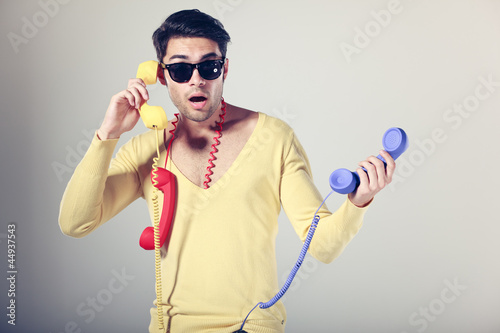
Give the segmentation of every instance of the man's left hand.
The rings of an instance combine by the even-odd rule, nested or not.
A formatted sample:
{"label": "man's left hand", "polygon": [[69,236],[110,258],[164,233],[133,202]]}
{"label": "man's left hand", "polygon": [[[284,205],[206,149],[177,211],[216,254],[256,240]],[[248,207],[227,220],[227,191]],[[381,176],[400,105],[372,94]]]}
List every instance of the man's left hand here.
{"label": "man's left hand", "polygon": [[[365,160],[359,163],[360,168],[356,169],[360,179],[360,184],[356,190],[348,195],[349,200],[355,205],[359,207],[365,207],[371,202],[376,194],[392,181],[392,177],[395,169],[395,163],[391,155],[382,149],[379,154],[384,158],[387,163],[386,167],[383,162],[375,156],[370,156]],[[366,168],[366,172],[361,168],[362,167]]]}

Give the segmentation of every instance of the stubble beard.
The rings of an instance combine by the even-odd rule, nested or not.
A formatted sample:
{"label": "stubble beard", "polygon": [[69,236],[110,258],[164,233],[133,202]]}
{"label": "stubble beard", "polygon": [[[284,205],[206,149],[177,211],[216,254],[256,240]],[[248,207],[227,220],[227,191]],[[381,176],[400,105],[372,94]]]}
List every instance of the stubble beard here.
{"label": "stubble beard", "polygon": [[211,104],[207,112],[198,111],[190,109],[189,104],[185,104],[179,103],[176,106],[182,116],[189,120],[193,121],[198,123],[203,122],[209,119],[220,108],[221,104],[220,102],[213,102],[215,103]]}
{"label": "stubble beard", "polygon": [[215,106],[211,106],[207,113],[198,111],[193,111],[188,108],[190,107],[184,107],[183,110],[179,110],[183,117],[184,117],[189,120],[196,122],[202,122],[207,120],[217,111],[218,107]]}

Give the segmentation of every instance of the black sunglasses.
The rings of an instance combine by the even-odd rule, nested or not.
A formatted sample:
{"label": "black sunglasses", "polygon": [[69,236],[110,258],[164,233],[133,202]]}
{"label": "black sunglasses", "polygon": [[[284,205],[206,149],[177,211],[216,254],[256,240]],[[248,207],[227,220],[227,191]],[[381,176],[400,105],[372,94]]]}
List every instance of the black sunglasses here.
{"label": "black sunglasses", "polygon": [[209,80],[213,80],[218,78],[222,73],[222,68],[225,62],[225,58],[217,60],[209,60],[198,63],[199,64],[181,63],[165,64],[161,63],[162,69],[167,69],[172,80],[179,83],[183,83],[187,82],[191,79],[194,69],[196,68],[203,79]]}

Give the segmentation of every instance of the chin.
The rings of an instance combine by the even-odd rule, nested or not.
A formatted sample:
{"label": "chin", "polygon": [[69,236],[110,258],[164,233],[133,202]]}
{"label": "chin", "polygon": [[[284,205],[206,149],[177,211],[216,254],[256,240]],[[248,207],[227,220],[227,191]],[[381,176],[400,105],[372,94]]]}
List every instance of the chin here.
{"label": "chin", "polygon": [[198,122],[202,122],[207,120],[212,116],[215,111],[204,111],[196,110],[192,111],[190,110],[186,112],[185,111],[184,115],[186,118],[192,121]]}

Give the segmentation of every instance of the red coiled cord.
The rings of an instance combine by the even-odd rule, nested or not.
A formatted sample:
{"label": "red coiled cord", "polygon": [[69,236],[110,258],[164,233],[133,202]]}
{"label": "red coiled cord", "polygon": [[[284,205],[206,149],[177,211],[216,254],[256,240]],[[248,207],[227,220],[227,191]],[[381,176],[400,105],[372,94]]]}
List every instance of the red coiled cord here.
{"label": "red coiled cord", "polygon": [[215,142],[212,146],[212,150],[210,153],[210,157],[208,161],[209,165],[207,168],[207,173],[205,176],[206,179],[203,184],[205,189],[209,188],[208,184],[212,181],[210,176],[214,173],[211,169],[216,165],[213,162],[216,158],[214,154],[218,151],[217,147],[220,143],[219,139],[221,138],[222,134],[222,126],[224,123],[226,112],[226,104],[223,98],[222,100],[221,105],[221,110],[220,121],[216,123],[218,130],[216,130],[216,136],[213,138]]}
{"label": "red coiled cord", "polygon": [[174,127],[169,132],[172,136],[169,143],[167,150],[167,154],[165,160],[165,168],[166,170],[166,165],[169,155],[172,143],[175,138],[175,132],[179,118],[179,113],[177,113],[173,115],[177,118],[172,122],[172,124]]}

